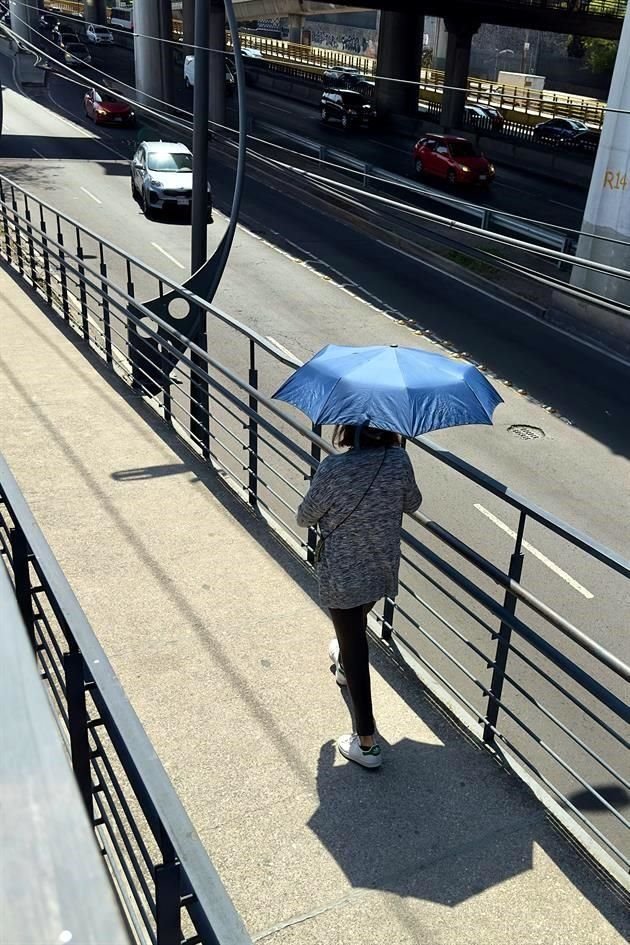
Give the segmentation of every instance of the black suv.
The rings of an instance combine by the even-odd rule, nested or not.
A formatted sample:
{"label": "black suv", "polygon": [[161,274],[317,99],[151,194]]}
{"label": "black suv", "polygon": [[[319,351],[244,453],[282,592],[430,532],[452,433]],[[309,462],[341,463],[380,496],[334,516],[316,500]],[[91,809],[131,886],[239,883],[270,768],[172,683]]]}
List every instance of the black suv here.
{"label": "black suv", "polygon": [[347,88],[357,91],[367,96],[374,95],[375,82],[364,75],[356,67],[342,66],[331,68],[325,71],[322,76],[324,86],[334,89]]}
{"label": "black suv", "polygon": [[324,92],[321,99],[321,119],[325,122],[331,119],[339,120],[345,129],[365,123],[370,124],[376,119],[376,111],[370,102],[362,95],[356,91],[344,89],[331,89]]}

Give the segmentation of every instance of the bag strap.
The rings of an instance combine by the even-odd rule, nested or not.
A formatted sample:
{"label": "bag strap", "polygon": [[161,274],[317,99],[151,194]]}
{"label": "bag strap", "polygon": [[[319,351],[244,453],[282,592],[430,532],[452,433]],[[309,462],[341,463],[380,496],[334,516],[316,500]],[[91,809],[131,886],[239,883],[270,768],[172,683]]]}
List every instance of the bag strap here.
{"label": "bag strap", "polygon": [[387,448],[385,448],[381,461],[374,475],[367,488],[355,506],[351,510],[326,536],[322,535],[321,541],[324,542],[330,538],[342,525],[346,523],[351,516],[355,513],[371,489],[382,468],[387,452]]}

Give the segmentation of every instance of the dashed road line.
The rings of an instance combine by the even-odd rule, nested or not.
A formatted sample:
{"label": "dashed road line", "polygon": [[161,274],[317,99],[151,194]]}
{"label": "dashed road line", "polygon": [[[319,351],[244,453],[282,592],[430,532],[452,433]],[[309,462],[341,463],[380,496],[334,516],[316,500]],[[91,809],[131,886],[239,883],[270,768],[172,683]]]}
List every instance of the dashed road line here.
{"label": "dashed road line", "polygon": [[[594,595],[575,579],[527,541],[523,541],[522,546],[547,567],[566,582],[575,590],[587,599],[593,599]],[[473,507],[490,520],[499,528],[511,537],[516,539],[516,532],[512,530],[509,526],[480,504],[475,503]]]}
{"label": "dashed road line", "polygon": [[88,196],[96,203],[99,205],[102,205],[102,201],[92,193],[86,188],[82,186],[80,186],[80,190],[82,191]]}
{"label": "dashed road line", "polygon": [[151,245],[156,249],[163,255],[182,270],[186,270],[186,267],[158,244],[155,242],[151,242]]}

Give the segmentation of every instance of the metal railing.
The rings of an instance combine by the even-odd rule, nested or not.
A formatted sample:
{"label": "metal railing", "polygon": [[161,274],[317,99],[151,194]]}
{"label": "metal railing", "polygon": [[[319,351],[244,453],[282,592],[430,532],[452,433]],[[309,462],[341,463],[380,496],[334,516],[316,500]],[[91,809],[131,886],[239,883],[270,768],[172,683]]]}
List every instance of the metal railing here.
{"label": "metal railing", "polygon": [[[617,878],[623,880],[630,862],[625,846],[629,824],[622,811],[630,784],[627,777],[625,724],[630,716],[625,700],[630,669],[577,625],[584,612],[576,606],[575,615],[559,613],[523,582],[525,552],[542,546],[560,562],[567,554],[580,557],[576,564],[608,599],[618,601],[619,639],[626,628],[630,563],[424,437],[406,444],[414,464],[439,464],[443,486],[443,525],[419,512],[405,520],[399,598],[384,601],[373,615],[373,628],[414,667],[420,678],[493,752],[523,776],[555,814]],[[228,367],[155,317],[136,300],[163,292],[176,284],[4,179],[0,181],[0,254],[119,376],[135,390],[196,454],[221,471],[223,481],[311,567],[314,562],[316,531],[297,529],[294,515],[321,456],[334,451],[317,428],[309,429],[269,395],[299,362],[223,311],[183,292],[189,304],[206,310],[210,351],[229,350],[233,367]],[[499,544],[495,527],[481,547],[474,548],[448,526],[449,507],[460,503],[464,494],[512,536],[512,548]],[[547,588],[548,580],[529,565],[529,578]]]}
{"label": "metal railing", "polygon": [[[124,915],[137,943],[160,945],[251,945],[251,941],[149,740],[34,518],[6,462],[0,455],[0,553],[11,576],[20,612],[68,750],[80,793]],[[105,915],[93,917],[92,931],[105,927]],[[95,910],[107,906],[105,901],[91,903]],[[9,912],[16,904],[4,903]]]}

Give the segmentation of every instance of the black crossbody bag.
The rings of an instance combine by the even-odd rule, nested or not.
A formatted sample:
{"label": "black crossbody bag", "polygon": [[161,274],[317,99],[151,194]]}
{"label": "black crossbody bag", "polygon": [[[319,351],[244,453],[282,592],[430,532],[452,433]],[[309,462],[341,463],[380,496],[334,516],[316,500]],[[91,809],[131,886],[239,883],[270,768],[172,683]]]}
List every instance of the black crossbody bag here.
{"label": "black crossbody bag", "polygon": [[387,452],[386,448],[380,463],[370,483],[358,502],[351,510],[326,536],[320,535],[315,549],[314,558],[315,563],[319,562],[322,554],[325,542],[343,525],[347,522],[349,518],[353,515],[362,503],[371,489],[379,474],[384,463]]}

